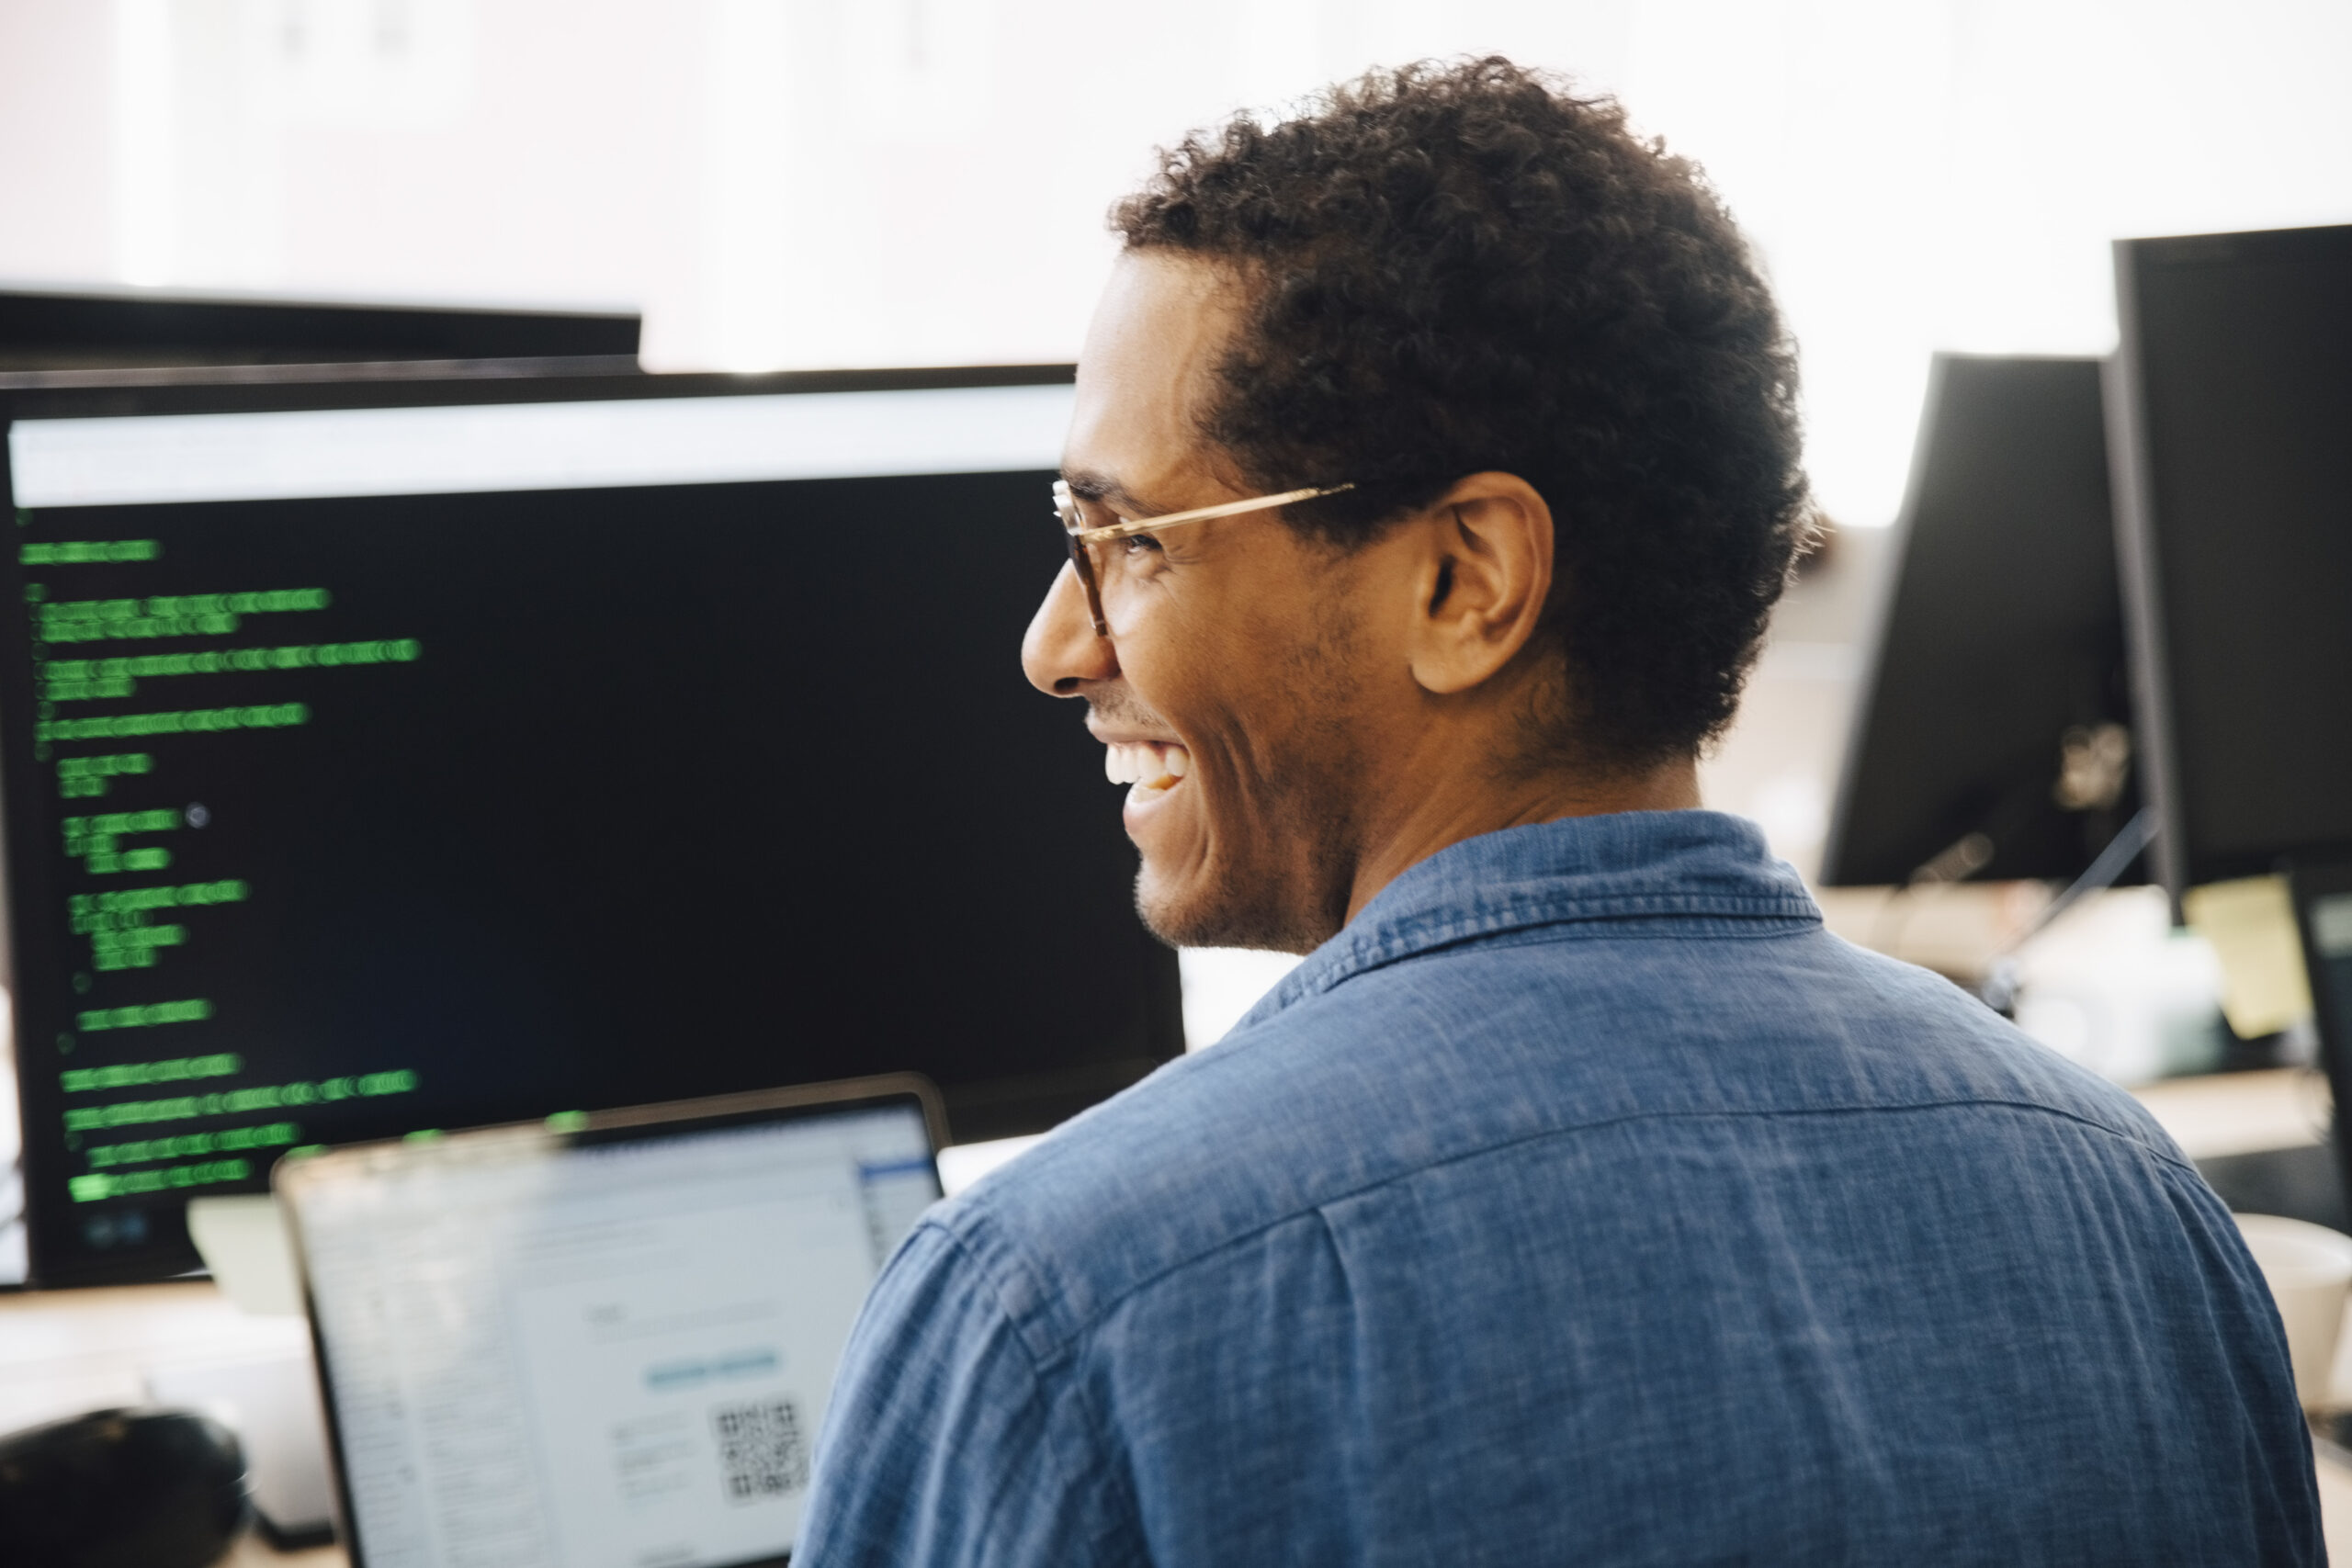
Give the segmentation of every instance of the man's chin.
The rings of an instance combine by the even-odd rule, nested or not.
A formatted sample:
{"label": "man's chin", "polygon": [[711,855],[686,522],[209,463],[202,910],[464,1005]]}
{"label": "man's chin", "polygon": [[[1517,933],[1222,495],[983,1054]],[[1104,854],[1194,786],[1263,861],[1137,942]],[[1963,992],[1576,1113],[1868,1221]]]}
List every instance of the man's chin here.
{"label": "man's chin", "polygon": [[1240,948],[1305,954],[1318,946],[1328,933],[1315,935],[1303,929],[1306,922],[1264,899],[1249,897],[1238,889],[1201,877],[1178,885],[1155,874],[1148,861],[1136,877],[1136,909],[1148,929],[1162,942],[1178,948]]}

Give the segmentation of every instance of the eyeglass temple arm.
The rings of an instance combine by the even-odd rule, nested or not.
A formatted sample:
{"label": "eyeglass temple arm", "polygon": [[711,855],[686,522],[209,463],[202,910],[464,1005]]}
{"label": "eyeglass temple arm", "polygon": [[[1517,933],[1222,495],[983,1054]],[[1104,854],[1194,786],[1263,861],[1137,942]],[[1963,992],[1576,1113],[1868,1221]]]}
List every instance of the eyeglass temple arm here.
{"label": "eyeglass temple arm", "polygon": [[1097,528],[1069,530],[1073,537],[1089,544],[1154,532],[1184,524],[1272,508],[1353,490],[1353,483],[1327,487],[1301,489],[1275,495],[1235,502],[1147,519],[1126,521]]}

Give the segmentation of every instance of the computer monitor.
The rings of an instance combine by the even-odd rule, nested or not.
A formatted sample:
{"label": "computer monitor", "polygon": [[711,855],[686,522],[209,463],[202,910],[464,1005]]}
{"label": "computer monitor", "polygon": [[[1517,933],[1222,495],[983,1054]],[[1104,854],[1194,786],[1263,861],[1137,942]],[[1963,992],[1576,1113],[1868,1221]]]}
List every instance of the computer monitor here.
{"label": "computer monitor", "polygon": [[1923,874],[2073,880],[2131,820],[2139,805],[2104,446],[2098,362],[2086,359],[1937,355],[1905,502],[1896,525],[1892,582],[1871,642],[1869,671],[1846,759],[1821,875],[1827,886],[1905,884]]}
{"label": "computer monitor", "polygon": [[[2328,1075],[2335,1106],[2352,1105],[2352,854],[2336,861],[2299,864],[2293,868],[2290,880],[2319,1038],[2322,1065]],[[2340,1124],[2335,1146],[2345,1191],[2352,1193],[2352,1141],[2343,1136]]]}
{"label": "computer monitor", "polygon": [[1016,658],[1023,629],[1064,556],[1048,494],[1071,393],[1066,367],[961,373],[217,389],[17,400],[6,436],[17,521],[0,586],[24,616],[0,643],[0,758],[34,1271],[41,1280],[135,1277],[193,1265],[180,1215],[189,1194],[257,1191],[282,1148],[903,1070],[937,1081],[960,1140],[1036,1130],[1130,1083],[1182,1049],[1176,962],[1133,912],[1134,857],[1078,707],[1031,690]]}
{"label": "computer monitor", "polygon": [[2156,869],[2176,896],[2195,885],[2271,871],[2280,861],[2352,849],[2352,226],[2120,242],[2116,249],[2121,344],[2110,369],[2109,407],[2126,592],[2151,799],[2162,820]]}
{"label": "computer monitor", "polygon": [[642,320],[636,312],[416,305],[148,289],[14,287],[0,288],[0,386],[64,385],[119,377],[125,370],[167,367],[371,362],[571,359],[599,362],[598,369],[635,368]]}

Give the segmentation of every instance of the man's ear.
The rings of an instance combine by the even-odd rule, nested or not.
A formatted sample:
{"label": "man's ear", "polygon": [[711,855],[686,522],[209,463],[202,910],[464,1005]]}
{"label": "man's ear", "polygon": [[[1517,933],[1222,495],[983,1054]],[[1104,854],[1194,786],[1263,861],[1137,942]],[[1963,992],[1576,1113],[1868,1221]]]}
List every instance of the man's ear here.
{"label": "man's ear", "polygon": [[1422,688],[1435,694],[1453,694],[1476,688],[1506,666],[1534,636],[1554,584],[1554,514],[1539,491],[1515,474],[1484,471],[1463,479],[1431,505],[1409,530],[1415,539],[1419,602],[1408,637],[1411,673]]}

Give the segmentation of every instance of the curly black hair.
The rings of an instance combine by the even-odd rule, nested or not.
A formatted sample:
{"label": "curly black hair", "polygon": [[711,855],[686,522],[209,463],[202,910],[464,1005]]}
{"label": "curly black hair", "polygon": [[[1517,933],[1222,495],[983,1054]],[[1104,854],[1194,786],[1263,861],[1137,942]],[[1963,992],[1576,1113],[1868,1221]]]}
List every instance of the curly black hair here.
{"label": "curly black hair", "polygon": [[1568,670],[1566,725],[1540,749],[1571,750],[1587,766],[1634,769],[1693,752],[1729,724],[1770,613],[1813,526],[1800,457],[1794,350],[1746,244],[1696,166],[1632,135],[1620,107],[1498,57],[1375,72],[1329,91],[1307,116],[1268,126],[1246,115],[1161,151],[1158,175],[1112,211],[1111,225],[1131,249],[1173,249],[1231,265],[1251,292],[1245,325],[1227,354],[1203,430],[1250,481],[1268,491],[1353,481],[1354,491],[1288,510],[1291,525],[1336,545],[1361,542],[1476,470],[1515,472],[1544,494],[1556,514],[1555,589],[1544,625]]}

